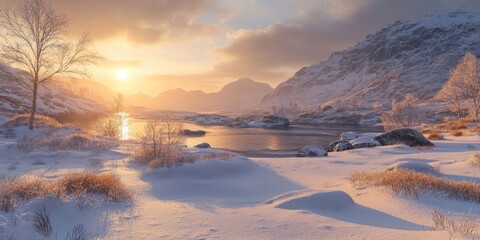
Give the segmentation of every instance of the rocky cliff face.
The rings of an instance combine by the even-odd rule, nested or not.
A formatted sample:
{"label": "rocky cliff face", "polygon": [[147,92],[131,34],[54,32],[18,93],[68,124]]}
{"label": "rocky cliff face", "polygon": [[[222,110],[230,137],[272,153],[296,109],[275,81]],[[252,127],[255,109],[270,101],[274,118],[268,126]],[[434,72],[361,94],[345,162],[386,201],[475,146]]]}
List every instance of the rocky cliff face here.
{"label": "rocky cliff face", "polygon": [[412,92],[424,103],[433,98],[437,92],[448,79],[449,71],[454,68],[467,51],[472,51],[475,55],[480,56],[480,13],[458,11],[428,16],[416,20],[399,21],[369,36],[355,46],[340,52],[335,52],[326,61],[303,68],[287,81],[281,84],[270,94],[263,99],[260,106],[267,108],[274,106],[287,106],[294,102],[311,111],[322,112],[322,108],[330,111],[372,111],[376,109],[387,109],[393,99],[400,99],[407,93]]}

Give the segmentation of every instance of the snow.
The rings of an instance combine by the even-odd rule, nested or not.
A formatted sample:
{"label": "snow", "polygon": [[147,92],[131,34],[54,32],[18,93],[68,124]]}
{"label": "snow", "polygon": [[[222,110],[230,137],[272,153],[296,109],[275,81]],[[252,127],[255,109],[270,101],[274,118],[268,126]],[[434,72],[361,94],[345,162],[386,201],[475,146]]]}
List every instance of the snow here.
{"label": "snow", "polygon": [[[7,139],[0,135],[0,175],[5,177],[30,176],[53,179],[72,171],[89,170],[101,173],[115,173],[130,187],[135,190],[136,197],[133,205],[98,202],[90,209],[79,209],[74,201],[62,202],[53,197],[40,198],[21,205],[12,213],[0,212],[0,240],[14,235],[16,239],[44,239],[35,234],[31,228],[32,212],[44,205],[51,212],[56,236],[60,239],[77,224],[85,224],[94,235],[107,239],[327,239],[450,239],[449,233],[432,229],[431,209],[439,209],[455,216],[468,212],[475,218],[480,218],[480,209],[477,204],[426,194],[416,198],[393,194],[381,188],[369,187],[352,187],[348,178],[353,171],[382,171],[392,164],[404,162],[419,162],[434,166],[440,163],[443,177],[461,181],[479,181],[477,169],[470,166],[467,161],[480,147],[480,135],[470,135],[435,141],[436,148],[423,150],[398,145],[384,146],[331,153],[326,157],[298,158],[247,158],[239,156],[229,160],[216,159],[199,161],[170,169],[147,170],[128,161],[132,145],[127,143],[109,151],[99,152],[60,151],[56,152],[41,150],[30,153],[21,152],[15,146],[16,139]],[[92,165],[91,159],[101,159],[103,165]],[[192,149],[188,151],[221,151],[214,149]]]}
{"label": "snow", "polygon": [[430,174],[435,174],[439,173],[434,169],[434,167],[424,162],[420,161],[402,161],[393,164],[386,168],[387,171],[404,170],[408,170],[421,173]]}

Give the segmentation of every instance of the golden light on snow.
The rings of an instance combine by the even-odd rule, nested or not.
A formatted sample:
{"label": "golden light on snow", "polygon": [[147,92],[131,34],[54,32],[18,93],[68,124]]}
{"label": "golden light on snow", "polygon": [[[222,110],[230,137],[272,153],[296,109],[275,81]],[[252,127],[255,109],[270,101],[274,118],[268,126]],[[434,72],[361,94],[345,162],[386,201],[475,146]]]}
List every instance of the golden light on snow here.
{"label": "golden light on snow", "polygon": [[127,80],[128,76],[128,75],[127,71],[123,70],[119,70],[117,73],[118,80],[123,81]]}

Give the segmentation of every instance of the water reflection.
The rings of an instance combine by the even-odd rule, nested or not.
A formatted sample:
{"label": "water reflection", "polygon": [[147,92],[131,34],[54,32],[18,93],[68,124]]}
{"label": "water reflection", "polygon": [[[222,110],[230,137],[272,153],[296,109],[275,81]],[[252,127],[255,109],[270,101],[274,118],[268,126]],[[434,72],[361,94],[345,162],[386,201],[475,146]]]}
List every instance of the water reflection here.
{"label": "water reflection", "polygon": [[123,140],[127,140],[131,139],[130,132],[130,117],[128,113],[124,112],[120,112],[115,114],[115,117],[119,119],[119,123],[120,139]]}

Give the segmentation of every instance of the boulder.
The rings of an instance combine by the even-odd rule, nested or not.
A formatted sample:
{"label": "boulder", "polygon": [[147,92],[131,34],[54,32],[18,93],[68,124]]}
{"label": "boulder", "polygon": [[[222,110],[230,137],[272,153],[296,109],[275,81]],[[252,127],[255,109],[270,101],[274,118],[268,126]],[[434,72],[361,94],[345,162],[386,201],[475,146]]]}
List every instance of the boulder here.
{"label": "boulder", "polygon": [[329,152],[336,152],[350,150],[355,148],[348,142],[350,141],[342,140],[337,140],[339,141],[335,141],[329,144],[329,146],[327,150]]}
{"label": "boulder", "polygon": [[304,147],[299,150],[296,156],[299,157],[313,157],[322,156],[326,156],[328,155],[327,150],[320,146],[313,145],[309,145]]}
{"label": "boulder", "polygon": [[210,144],[206,143],[202,143],[197,145],[193,146],[196,148],[211,148]]}
{"label": "boulder", "polygon": [[207,133],[205,131],[201,130],[193,131],[188,129],[184,129],[183,131],[182,129],[182,134],[186,136],[203,136]]}
{"label": "boulder", "polygon": [[392,164],[384,171],[389,171],[406,170],[427,174],[431,174],[433,175],[439,173],[432,166],[426,163],[418,161],[403,161]]}
{"label": "boulder", "polygon": [[347,141],[355,139],[359,137],[357,133],[355,132],[345,132],[340,135],[340,140],[347,140]]}
{"label": "boulder", "polygon": [[276,116],[272,115],[270,115],[263,118],[262,121],[265,124],[264,127],[269,128],[288,128],[289,126],[289,121],[287,118],[283,117]]}
{"label": "boulder", "polygon": [[363,148],[371,148],[382,145],[378,142],[379,141],[374,140],[375,135],[365,135],[349,141],[352,145],[354,149]]}
{"label": "boulder", "polygon": [[379,135],[373,139],[377,141],[383,146],[387,145],[402,144],[412,147],[432,147],[435,145],[427,139],[419,132],[413,129],[405,128],[398,129]]}

